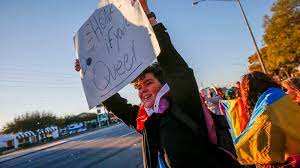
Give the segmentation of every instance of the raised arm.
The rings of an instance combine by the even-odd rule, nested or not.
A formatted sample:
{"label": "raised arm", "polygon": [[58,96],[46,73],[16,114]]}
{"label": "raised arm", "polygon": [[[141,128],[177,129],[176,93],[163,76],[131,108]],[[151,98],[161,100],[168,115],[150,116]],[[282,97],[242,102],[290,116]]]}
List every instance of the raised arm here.
{"label": "raised arm", "polygon": [[166,80],[170,88],[170,93],[171,91],[173,101],[189,116],[198,123],[205,123],[202,110],[200,97],[197,84],[194,76],[193,69],[189,68],[187,64],[174,47],[167,32],[165,27],[161,24],[156,24],[153,28],[155,32],[158,42],[160,46],[161,52],[157,58],[160,65],[164,71]]}
{"label": "raised arm", "polygon": [[[157,59],[165,74],[166,80],[170,88],[170,93],[171,91],[173,101],[191,118],[198,123],[203,123],[204,120],[202,111],[201,102],[197,85],[192,69],[189,68],[187,64],[174,47],[167,32],[165,27],[160,23],[158,25],[155,17],[148,18],[150,23],[153,27],[154,31],[160,47],[161,51]],[[139,0],[142,6],[146,15],[151,13],[149,9],[147,4],[147,0]]]}

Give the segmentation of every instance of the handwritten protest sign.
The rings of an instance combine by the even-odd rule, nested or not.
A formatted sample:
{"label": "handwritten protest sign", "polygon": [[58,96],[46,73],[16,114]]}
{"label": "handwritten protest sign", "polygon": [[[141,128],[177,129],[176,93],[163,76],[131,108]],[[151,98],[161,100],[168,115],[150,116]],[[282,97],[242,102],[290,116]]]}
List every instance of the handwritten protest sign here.
{"label": "handwritten protest sign", "polygon": [[76,34],[74,38],[75,47],[76,51],[76,55],[79,60],[81,67],[81,77],[82,83],[87,100],[90,109],[102,102],[117,92],[133,80],[147,67],[152,63],[160,51],[154,32],[145,15],[139,1],[135,0],[102,0],[99,6],[82,26]]}

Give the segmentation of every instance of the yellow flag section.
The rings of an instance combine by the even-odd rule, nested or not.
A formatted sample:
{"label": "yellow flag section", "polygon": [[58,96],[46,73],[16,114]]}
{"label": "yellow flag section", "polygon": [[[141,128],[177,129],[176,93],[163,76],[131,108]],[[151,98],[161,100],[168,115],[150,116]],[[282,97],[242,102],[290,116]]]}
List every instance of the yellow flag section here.
{"label": "yellow flag section", "polygon": [[259,99],[254,109],[253,113],[247,126],[243,132],[235,141],[235,146],[238,158],[241,164],[266,164],[281,163],[285,162],[288,157],[296,154],[300,154],[300,106],[293,102],[290,98],[285,95],[283,91],[277,88],[269,88]]}

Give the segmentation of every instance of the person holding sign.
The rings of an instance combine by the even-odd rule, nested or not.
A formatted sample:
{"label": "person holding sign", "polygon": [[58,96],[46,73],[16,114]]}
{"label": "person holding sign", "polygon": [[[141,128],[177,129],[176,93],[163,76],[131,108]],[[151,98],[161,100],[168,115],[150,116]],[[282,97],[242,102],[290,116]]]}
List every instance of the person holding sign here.
{"label": "person holding sign", "polygon": [[[112,96],[103,102],[104,106],[118,117],[123,120],[125,124],[135,127],[143,136],[143,141],[142,145],[143,151],[144,167],[148,168],[167,167],[202,167],[218,168],[220,167],[227,168],[239,167],[239,164],[225,152],[214,145],[209,141],[206,124],[204,118],[197,84],[192,70],[183,59],[173,46],[165,27],[161,23],[157,23],[154,13],[149,10],[146,0],[139,0],[153,28],[161,50],[160,54],[157,58],[158,62],[150,66],[141,73],[133,82],[134,86],[138,91],[138,95],[141,101],[140,106],[130,104],[118,94]],[[81,67],[77,59],[75,68],[78,72]]]}

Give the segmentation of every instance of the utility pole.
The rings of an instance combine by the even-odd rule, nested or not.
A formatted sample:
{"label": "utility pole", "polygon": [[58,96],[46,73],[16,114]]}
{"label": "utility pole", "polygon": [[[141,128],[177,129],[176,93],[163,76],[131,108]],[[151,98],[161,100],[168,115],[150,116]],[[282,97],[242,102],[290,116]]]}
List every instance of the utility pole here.
{"label": "utility pole", "polygon": [[237,1],[242,13],[244,19],[247,25],[248,30],[249,30],[251,36],[257,52],[260,63],[264,73],[267,73],[264,62],[263,61],[261,54],[257,45],[257,43],[255,39],[249,23],[244,11],[244,10],[240,2],[240,0],[235,0]]}

